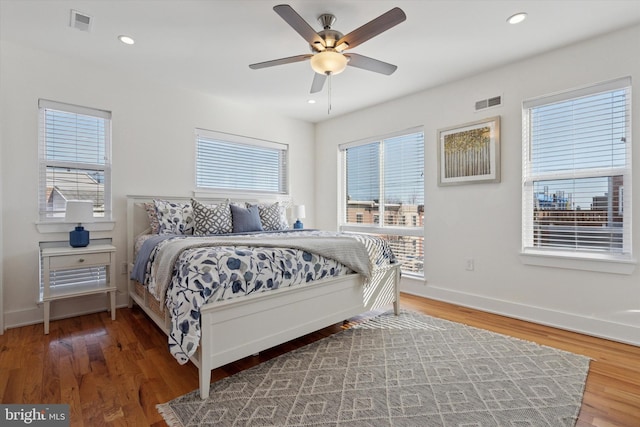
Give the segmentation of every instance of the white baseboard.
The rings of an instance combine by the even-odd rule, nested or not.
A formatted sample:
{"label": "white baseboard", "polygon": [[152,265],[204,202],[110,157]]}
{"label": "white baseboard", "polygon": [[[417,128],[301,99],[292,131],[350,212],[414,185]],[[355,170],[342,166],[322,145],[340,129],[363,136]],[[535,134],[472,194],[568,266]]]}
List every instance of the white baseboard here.
{"label": "white baseboard", "polygon": [[491,313],[514,318],[596,337],[603,338],[636,346],[640,346],[640,328],[630,325],[563,312],[506,301],[489,298],[482,296],[447,289],[434,286],[415,285],[411,283],[401,285],[401,292],[467,307]]}
{"label": "white baseboard", "polygon": [[[108,310],[109,306],[106,295],[94,295],[55,301],[51,302],[51,312],[50,321],[73,317],[100,312]],[[5,328],[7,329],[36,324],[44,322],[44,313],[43,304],[39,303],[32,308],[14,311],[5,311]],[[128,306],[118,297],[116,307],[119,308]]]}

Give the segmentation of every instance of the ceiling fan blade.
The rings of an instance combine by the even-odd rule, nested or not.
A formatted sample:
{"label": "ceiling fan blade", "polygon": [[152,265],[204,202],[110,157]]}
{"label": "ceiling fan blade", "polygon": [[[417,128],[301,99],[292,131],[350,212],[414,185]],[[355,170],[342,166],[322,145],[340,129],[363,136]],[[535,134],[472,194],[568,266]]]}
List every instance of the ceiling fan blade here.
{"label": "ceiling fan blade", "polygon": [[354,47],[393,27],[406,20],[406,16],[402,9],[396,7],[347,34],[340,39],[336,44],[337,47],[343,43],[347,43],[349,49]]}
{"label": "ceiling fan blade", "polygon": [[318,46],[318,50],[325,48],[324,41],[310,25],[290,6],[285,4],[273,6],[274,11],[280,16],[312,46]]}
{"label": "ceiling fan blade", "polygon": [[298,55],[290,57],[283,58],[252,64],[248,65],[252,69],[258,69],[270,67],[274,66],[303,61],[308,59],[312,57],[312,54],[304,54],[302,55]]}
{"label": "ceiling fan blade", "polygon": [[321,91],[327,78],[327,75],[325,74],[314,73],[314,77],[311,88],[310,93],[316,93]]}
{"label": "ceiling fan blade", "polygon": [[361,55],[353,53],[344,54],[350,59],[347,65],[387,75],[391,75],[397,68],[397,66],[375,59]]}

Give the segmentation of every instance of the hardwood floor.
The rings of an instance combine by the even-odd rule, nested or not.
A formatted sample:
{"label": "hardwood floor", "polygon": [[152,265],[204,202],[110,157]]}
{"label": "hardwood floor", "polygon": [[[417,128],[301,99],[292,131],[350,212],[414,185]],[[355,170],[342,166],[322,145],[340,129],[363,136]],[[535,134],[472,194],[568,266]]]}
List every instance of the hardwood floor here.
{"label": "hardwood floor", "polygon": [[[168,352],[166,337],[141,310],[124,308],[117,311],[117,320],[113,322],[107,312],[50,322],[50,335],[44,336],[42,324],[7,330],[0,338],[0,402],[5,403],[70,403],[71,426],[166,426],[155,406],[198,388],[197,370],[191,363],[180,366]],[[592,358],[582,406],[576,427],[635,427],[640,426],[640,348],[495,315],[431,300],[402,294],[402,307],[584,355]],[[336,324],[323,330],[215,370],[212,375],[213,382],[281,354],[339,331],[350,325]]]}

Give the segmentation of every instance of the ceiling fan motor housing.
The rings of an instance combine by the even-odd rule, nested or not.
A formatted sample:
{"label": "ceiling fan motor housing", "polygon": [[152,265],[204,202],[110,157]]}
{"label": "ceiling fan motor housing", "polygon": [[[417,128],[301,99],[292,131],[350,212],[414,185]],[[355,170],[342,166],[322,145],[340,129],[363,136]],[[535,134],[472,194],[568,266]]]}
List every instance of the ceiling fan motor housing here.
{"label": "ceiling fan motor housing", "polygon": [[326,13],[328,14],[323,14],[318,17],[318,20],[321,25],[323,29],[330,29],[333,24],[335,23],[336,19],[336,17],[332,14]]}
{"label": "ceiling fan motor housing", "polygon": [[313,52],[324,50],[324,48],[335,48],[336,42],[342,38],[343,34],[338,31],[330,29],[326,29],[318,32],[318,35],[325,41],[325,47],[321,46],[319,42],[315,42],[314,44],[310,45]]}
{"label": "ceiling fan motor housing", "polygon": [[336,48],[336,42],[344,36],[341,32],[331,29],[331,26],[335,23],[336,19],[335,15],[329,14],[323,14],[318,17],[319,24],[320,23],[323,29],[317,33],[324,41],[325,45],[321,47],[320,42],[317,41],[310,45],[312,52],[317,52],[323,50],[326,48]]}

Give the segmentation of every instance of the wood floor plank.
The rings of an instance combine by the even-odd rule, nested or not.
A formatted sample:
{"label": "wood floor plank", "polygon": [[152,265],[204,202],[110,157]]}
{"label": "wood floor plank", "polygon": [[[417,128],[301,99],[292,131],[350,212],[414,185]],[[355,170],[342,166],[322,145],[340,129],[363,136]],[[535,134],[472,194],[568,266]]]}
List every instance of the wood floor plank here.
{"label": "wood floor plank", "polygon": [[21,403],[23,400],[23,386],[25,375],[25,368],[16,368],[8,370],[8,378],[7,385],[4,392],[3,399],[2,403]]}
{"label": "wood floor plank", "polygon": [[[84,424],[91,427],[96,426],[105,425],[103,412],[104,404],[98,388],[98,382],[95,377],[97,376],[91,372],[83,375],[79,384],[82,414],[83,420],[77,420],[71,417],[72,425],[76,422],[84,421]],[[59,402],[63,404],[67,402]]]}
{"label": "wood floor plank", "polygon": [[41,401],[41,394],[43,379],[43,370],[37,369],[32,369],[33,366],[43,366],[44,362],[44,356],[42,352],[36,352],[30,353],[27,348],[25,348],[23,361],[24,360],[23,368],[26,372],[23,385],[22,384],[23,392],[22,400],[28,402],[37,402]]}
{"label": "wood floor plank", "polygon": [[50,335],[43,339],[44,353],[42,370],[43,374],[43,378],[41,394],[42,402],[23,402],[26,403],[61,403],[60,392],[59,362],[60,358],[60,349],[56,342],[57,329],[50,329]]}
{"label": "wood floor plank", "polygon": [[[198,373],[193,364],[179,365],[167,350],[167,338],[142,311],[135,308],[117,310],[117,321],[112,321],[108,312],[52,321],[49,335],[44,336],[42,324],[7,330],[0,338],[0,402],[5,403],[67,403],[71,405],[71,426],[167,426],[155,406],[198,388]],[[440,302],[403,294],[401,298],[403,307],[431,315],[587,356],[592,359],[577,427],[640,427],[640,348]],[[340,331],[368,318],[370,313],[332,326],[212,371],[213,382]]]}
{"label": "wood floor plank", "polygon": [[72,365],[72,357],[66,356],[60,359],[59,369],[60,371],[60,380],[61,396],[60,401],[69,404],[70,411],[69,412],[70,419],[74,420],[74,425],[80,426],[84,426],[84,420],[82,412],[80,393],[80,388],[77,382],[77,378]]}

